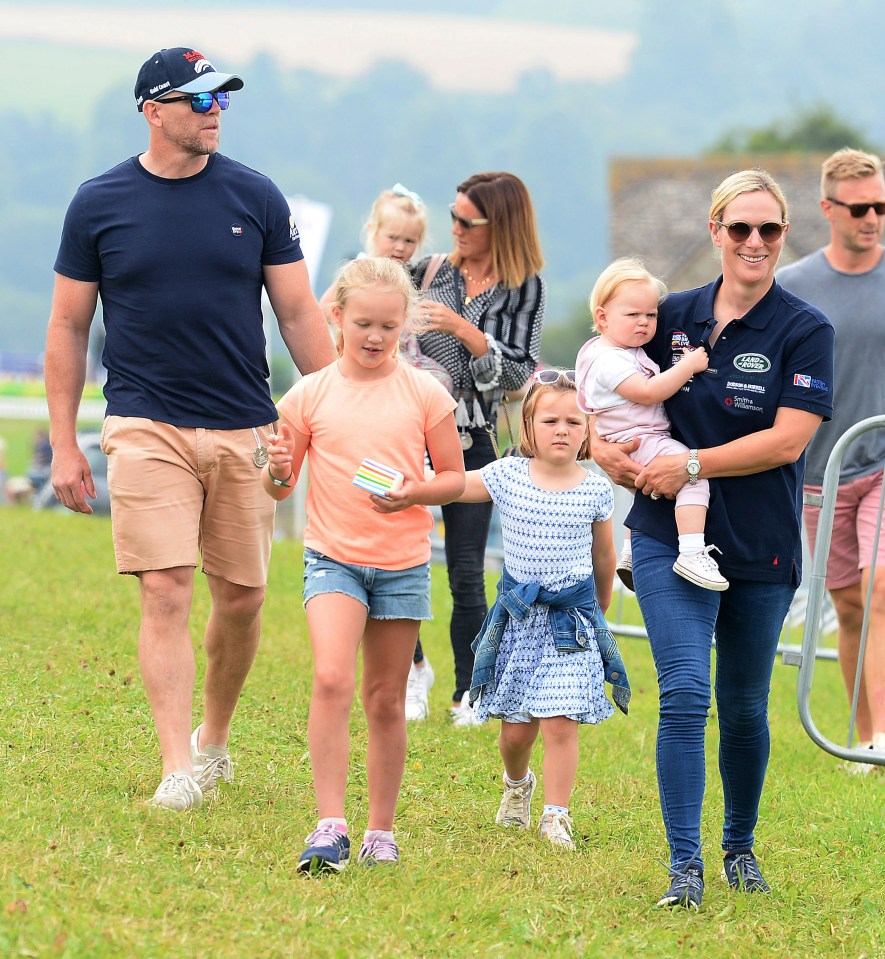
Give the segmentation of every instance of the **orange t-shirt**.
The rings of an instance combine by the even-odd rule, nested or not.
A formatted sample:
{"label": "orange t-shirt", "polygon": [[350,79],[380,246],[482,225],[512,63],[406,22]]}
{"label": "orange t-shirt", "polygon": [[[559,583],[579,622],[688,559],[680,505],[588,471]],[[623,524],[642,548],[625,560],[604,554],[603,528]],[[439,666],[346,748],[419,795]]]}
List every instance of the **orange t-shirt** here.
{"label": "orange t-shirt", "polygon": [[423,479],[426,434],[455,409],[455,401],[432,375],[398,362],[393,372],[382,379],[365,382],[344,378],[337,362],[300,380],[277,404],[281,420],[300,433],[311,437],[307,453],[309,476],[305,545],[339,562],[391,570],[407,569],[429,561],[431,551],[429,535],[434,522],[428,508],[420,504],[392,514],[374,512],[368,493],[352,483],[361,462],[367,457],[402,472],[407,479]]}

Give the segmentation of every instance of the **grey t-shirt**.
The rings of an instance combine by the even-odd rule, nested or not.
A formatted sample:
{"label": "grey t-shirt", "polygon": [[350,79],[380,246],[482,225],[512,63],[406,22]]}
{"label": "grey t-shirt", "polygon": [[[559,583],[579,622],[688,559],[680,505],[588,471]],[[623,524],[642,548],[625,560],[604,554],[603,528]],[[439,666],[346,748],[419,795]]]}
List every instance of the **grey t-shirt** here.
{"label": "grey t-shirt", "polygon": [[[820,425],[807,451],[806,483],[821,486],[828,458],[835,444],[848,428],[868,417],[885,414],[885,255],[872,270],[860,274],[839,272],[830,265],[823,252],[819,250],[777,272],[777,280],[782,286],[823,312],[836,328],[833,419]],[[885,428],[864,432],[844,453],[840,470],[840,483],[866,476],[882,468],[885,461]]]}

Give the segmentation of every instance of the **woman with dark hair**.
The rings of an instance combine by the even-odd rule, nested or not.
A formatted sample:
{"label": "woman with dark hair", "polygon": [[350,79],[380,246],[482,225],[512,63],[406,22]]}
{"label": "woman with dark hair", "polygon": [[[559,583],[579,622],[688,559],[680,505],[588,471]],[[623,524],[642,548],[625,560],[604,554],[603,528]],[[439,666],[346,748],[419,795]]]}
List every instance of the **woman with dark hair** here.
{"label": "woman with dark hair", "polygon": [[[493,439],[497,410],[506,392],[517,391],[528,381],[537,366],[546,298],[544,282],[539,275],[543,263],[532,201],[523,182],[511,173],[489,172],[473,175],[457,187],[455,200],[450,208],[455,249],[446,257],[426,257],[415,268],[415,282],[426,289],[420,349],[447,369],[452,377],[458,427],[467,470],[478,469],[497,457]],[[484,556],[492,509],[492,503],[453,503],[442,507],[448,575],[453,604],[450,633],[455,665],[453,717],[457,724],[469,725],[474,721],[468,698],[473,662],[472,644],[487,612],[484,578]]]}
{"label": "woman with dark hair", "polygon": [[[631,528],[633,580],[655,663],[660,694],[656,760],[661,808],[670,854],[670,886],[657,905],[698,908],[704,888],[704,863],[701,850],[701,813],[705,787],[705,731],[711,700],[711,652],[715,633],[715,686],[719,740],[719,769],[724,795],[722,846],[725,877],[730,888],[748,893],[769,892],[752,848],[769,756],[768,700],[771,675],[780,632],[801,575],[801,517],[805,448],[821,422],[832,414],[834,328],[821,312],[777,285],[775,271],[789,226],[786,200],[777,183],[762,169],[732,173],[713,192],[706,229],[721,260],[722,276],[703,288],[669,295],[659,306],[657,332],[644,349],[663,371],[672,368],[686,349],[705,345],[710,364],[664,403],[674,435],[689,451],[659,456],[643,467],[626,456],[636,445],[610,444],[593,437],[593,457],[616,482],[637,490],[626,524]],[[710,479],[710,498],[706,529],[722,554],[717,563],[729,582],[728,591],[715,592],[690,583],[672,571],[678,550],[674,506],[676,492],[701,478]]]}

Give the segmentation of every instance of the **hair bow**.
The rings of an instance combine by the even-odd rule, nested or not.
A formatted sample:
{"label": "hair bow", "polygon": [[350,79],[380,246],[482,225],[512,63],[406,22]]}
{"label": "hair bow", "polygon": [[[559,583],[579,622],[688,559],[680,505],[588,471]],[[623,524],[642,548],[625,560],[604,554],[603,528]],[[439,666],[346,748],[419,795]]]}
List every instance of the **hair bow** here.
{"label": "hair bow", "polygon": [[409,190],[398,181],[391,189],[391,192],[399,196],[407,197],[418,207],[424,207],[424,200],[415,192]]}

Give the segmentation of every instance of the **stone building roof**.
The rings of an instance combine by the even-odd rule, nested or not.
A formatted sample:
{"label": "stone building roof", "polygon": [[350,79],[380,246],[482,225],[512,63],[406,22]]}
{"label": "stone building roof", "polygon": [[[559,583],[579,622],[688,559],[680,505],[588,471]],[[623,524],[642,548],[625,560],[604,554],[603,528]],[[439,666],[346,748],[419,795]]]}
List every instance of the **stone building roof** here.
{"label": "stone building roof", "polygon": [[638,256],[653,273],[662,277],[673,292],[706,284],[721,272],[707,228],[711,192],[729,173],[754,167],[766,169],[782,187],[788,203],[790,227],[780,264],[787,264],[823,246],[829,239],[829,226],[820,209],[820,169],[827,154],[786,154],[778,155],[725,155],[689,158],[613,158],[609,166],[611,257]]}

